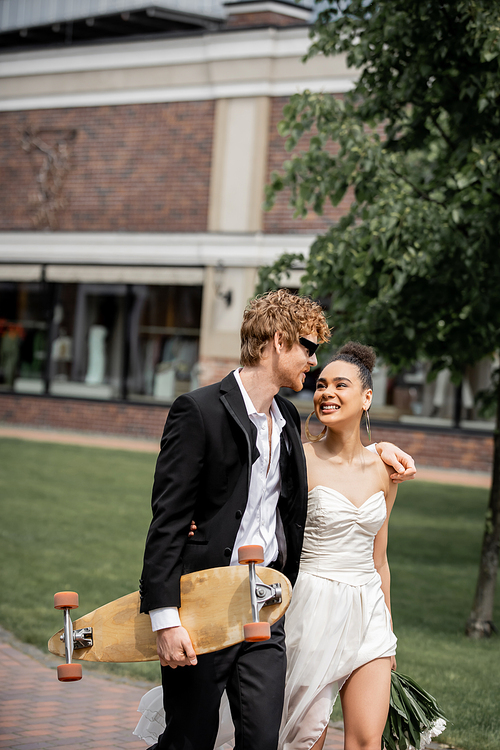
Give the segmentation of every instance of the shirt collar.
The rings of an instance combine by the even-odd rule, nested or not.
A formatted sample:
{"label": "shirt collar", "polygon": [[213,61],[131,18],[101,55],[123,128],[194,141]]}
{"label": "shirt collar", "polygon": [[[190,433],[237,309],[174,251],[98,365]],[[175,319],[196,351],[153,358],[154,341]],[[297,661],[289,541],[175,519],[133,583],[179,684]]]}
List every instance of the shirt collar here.
{"label": "shirt collar", "polygon": [[[259,415],[260,413],[256,409],[242,382],[240,375],[240,367],[234,371],[233,374],[241,392],[248,415]],[[275,399],[273,399],[270,410],[272,416],[281,431],[285,425],[286,421],[280,411]]]}

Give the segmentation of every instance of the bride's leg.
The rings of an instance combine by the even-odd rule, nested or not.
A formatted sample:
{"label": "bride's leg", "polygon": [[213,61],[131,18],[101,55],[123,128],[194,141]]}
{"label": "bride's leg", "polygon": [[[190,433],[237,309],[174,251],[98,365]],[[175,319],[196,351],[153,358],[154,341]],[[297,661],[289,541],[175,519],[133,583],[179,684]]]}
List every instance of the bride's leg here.
{"label": "bride's leg", "polygon": [[389,705],[391,678],[391,657],[384,657],[370,662],[354,671],[344,685],[340,693],[343,713],[345,740],[344,750],[380,750],[382,733],[387,719]]}
{"label": "bride's leg", "polygon": [[323,748],[327,733],[328,726],[324,731],[320,738],[317,741],[312,747],[311,750],[322,750]]}

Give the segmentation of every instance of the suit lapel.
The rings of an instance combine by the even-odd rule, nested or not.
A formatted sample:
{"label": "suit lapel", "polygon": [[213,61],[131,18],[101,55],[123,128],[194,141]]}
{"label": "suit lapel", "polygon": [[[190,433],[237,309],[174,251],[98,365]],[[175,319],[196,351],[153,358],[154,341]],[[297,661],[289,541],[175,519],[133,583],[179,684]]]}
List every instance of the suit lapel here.
{"label": "suit lapel", "polygon": [[231,417],[241,429],[246,438],[248,453],[249,477],[252,464],[256,461],[260,454],[256,446],[257,430],[254,424],[249,418],[240,389],[233,374],[231,373],[221,382],[220,393],[220,400]]}
{"label": "suit lapel", "polygon": [[287,454],[283,432],[281,436],[281,448],[280,465],[282,481],[283,488],[288,484],[287,479],[290,473],[290,462],[293,462],[298,476],[299,486],[303,488],[307,487],[307,477],[304,453],[300,434],[293,418],[289,411],[286,401],[278,396],[277,400],[280,410],[286,421],[284,431],[287,437],[290,450]]}

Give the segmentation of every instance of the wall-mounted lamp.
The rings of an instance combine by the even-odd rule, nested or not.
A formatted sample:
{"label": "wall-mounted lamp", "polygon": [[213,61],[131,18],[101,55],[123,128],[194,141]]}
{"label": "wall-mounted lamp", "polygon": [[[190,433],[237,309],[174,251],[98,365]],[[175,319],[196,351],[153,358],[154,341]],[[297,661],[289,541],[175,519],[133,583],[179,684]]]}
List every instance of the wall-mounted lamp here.
{"label": "wall-mounted lamp", "polygon": [[231,306],[232,300],[232,290],[222,291],[222,284],[224,273],[224,266],[222,261],[218,261],[217,265],[215,267],[215,288],[216,296],[221,299],[225,301],[227,307]]}

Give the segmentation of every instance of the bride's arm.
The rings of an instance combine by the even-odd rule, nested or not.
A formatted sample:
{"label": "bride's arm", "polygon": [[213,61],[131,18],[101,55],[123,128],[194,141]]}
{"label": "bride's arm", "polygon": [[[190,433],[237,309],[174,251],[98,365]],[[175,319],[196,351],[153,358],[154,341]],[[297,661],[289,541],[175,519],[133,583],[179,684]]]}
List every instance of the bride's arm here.
{"label": "bride's arm", "polygon": [[[394,502],[397,489],[397,485],[391,482],[391,486],[386,496],[387,508],[387,516],[386,520],[376,536],[374,544],[374,558],[375,566],[381,578],[381,587],[388,610],[390,615],[391,629],[393,629],[390,594],[390,584],[391,578],[389,565],[387,557],[388,525],[389,518]],[[391,655],[391,670],[396,670],[397,666],[396,657]]]}
{"label": "bride's arm", "polygon": [[[384,597],[389,613],[391,613],[390,586],[391,575],[387,555],[388,531],[388,527],[390,515],[393,507],[397,491],[397,486],[391,482],[386,493],[387,516],[383,525],[375,537],[374,546],[374,561],[375,567],[381,578],[381,586]],[[391,627],[392,625],[392,614],[391,616]]]}
{"label": "bride's arm", "polygon": [[[387,557],[385,557],[385,561],[376,568],[381,578],[381,586],[390,616],[391,629],[394,631],[390,604],[390,571]],[[397,664],[395,655],[391,655],[391,670],[397,670]]]}

